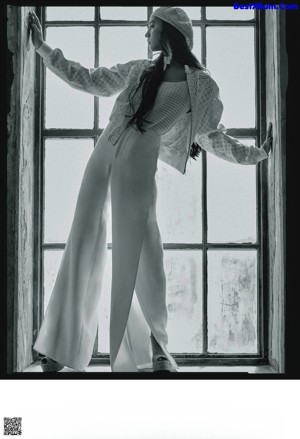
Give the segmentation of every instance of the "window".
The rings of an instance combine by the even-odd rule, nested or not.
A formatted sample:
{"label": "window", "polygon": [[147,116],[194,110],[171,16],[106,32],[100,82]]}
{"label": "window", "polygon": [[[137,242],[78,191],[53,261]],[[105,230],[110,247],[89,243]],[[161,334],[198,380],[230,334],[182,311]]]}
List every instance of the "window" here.
{"label": "window", "polygon": [[[264,354],[262,309],[263,297],[263,282],[262,237],[263,215],[261,204],[263,186],[260,166],[233,165],[203,151],[197,161],[190,160],[186,176],[159,161],[157,177],[158,187],[157,215],[165,252],[165,270],[167,278],[169,321],[168,328],[170,352],[183,361],[204,358],[210,361],[258,361]],[[42,263],[40,273],[40,319],[42,319],[50,297],[75,209],[75,204],[85,166],[100,134],[107,123],[115,98],[98,98],[70,88],[51,72],[42,67],[41,92],[42,124],[41,129],[41,240],[39,248]],[[258,75],[260,64],[260,25],[258,12],[235,10],[231,7],[185,7],[186,11],[192,20],[194,29],[194,53],[203,64],[207,66],[220,88],[224,109],[222,122],[227,127],[227,133],[250,145],[260,141],[262,87]],[[79,62],[88,67],[109,66],[132,59],[151,57],[144,35],[153,7],[42,7],[42,17],[45,39],[50,46],[62,48],[65,57]],[[94,356],[104,358],[108,356],[108,332],[111,259],[107,258],[103,294],[101,298],[100,330],[95,343]],[[111,230],[109,226],[107,247],[111,250]]]}

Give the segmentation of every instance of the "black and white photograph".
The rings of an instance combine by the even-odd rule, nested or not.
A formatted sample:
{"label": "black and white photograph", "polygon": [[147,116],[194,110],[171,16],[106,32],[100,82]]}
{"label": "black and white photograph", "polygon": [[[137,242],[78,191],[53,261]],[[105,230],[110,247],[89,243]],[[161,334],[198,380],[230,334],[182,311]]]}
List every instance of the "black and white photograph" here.
{"label": "black and white photograph", "polygon": [[284,326],[285,322],[285,96],[288,79],[285,39],[285,16],[296,11],[241,9],[232,7],[110,6],[64,7],[47,6],[31,7],[7,6],[9,100],[7,160],[8,196],[8,332],[7,373],[21,372],[44,373],[64,372],[123,373],[169,373],[232,372],[285,374]]}
{"label": "black and white photograph", "polygon": [[298,289],[296,278],[292,279],[296,233],[292,230],[297,202],[297,93],[299,76],[295,64],[299,51],[299,3],[292,1],[284,3],[194,2],[180,5],[100,2],[83,3],[51,2],[28,4],[18,1],[3,5],[2,41],[4,65],[4,146],[1,174],[5,216],[1,236],[6,284],[2,290],[0,410],[3,436],[23,435],[24,439],[127,439],[252,439],[297,437],[296,406],[300,375],[296,359],[299,329],[296,316]]}
{"label": "black and white photograph", "polygon": [[[8,49],[11,56],[11,101],[8,116],[8,179],[9,249],[8,263],[13,262],[8,287],[8,312],[14,314],[14,321],[9,320],[8,372],[160,372],[247,371],[255,373],[284,373],[284,286],[285,268],[284,245],[285,94],[288,76],[284,36],[284,12],[230,7],[31,7],[8,6]],[[18,152],[18,168],[14,155]]]}

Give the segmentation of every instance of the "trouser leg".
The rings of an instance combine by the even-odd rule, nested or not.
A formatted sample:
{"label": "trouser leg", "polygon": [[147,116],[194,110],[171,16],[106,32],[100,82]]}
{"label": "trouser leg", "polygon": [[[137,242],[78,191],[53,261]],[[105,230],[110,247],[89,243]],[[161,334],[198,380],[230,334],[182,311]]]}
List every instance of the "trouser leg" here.
{"label": "trouser leg", "polygon": [[135,288],[140,302],[148,317],[151,321],[151,325],[155,327],[160,339],[167,345],[168,339],[166,330],[168,314],[166,300],[166,277],[164,269],[164,255],[163,246],[157,220],[156,212],[157,186],[155,181],[155,189],[153,201],[150,209],[144,237],[137,275]]}
{"label": "trouser leg", "polygon": [[110,143],[104,138],[100,138],[93,152],[85,170],[78,197],[73,222],[55,284],[41,328],[34,349],[43,354],[48,356],[61,363],[79,370],[84,369],[90,361],[97,328],[97,306],[100,296],[103,273],[106,260],[106,233],[109,192],[109,180],[112,160],[114,152]]}
{"label": "trouser leg", "polygon": [[115,365],[115,370],[125,371],[126,366],[128,371],[134,371],[136,365],[147,368],[152,366],[152,349],[150,345],[150,330],[154,331],[157,342],[155,342],[155,354],[160,353],[164,354],[171,362],[173,371],[177,369],[177,364],[168,352],[166,348],[168,341],[166,329],[168,316],[166,298],[166,278],[163,261],[164,255],[162,242],[157,220],[156,212],[157,190],[156,181],[154,181],[153,190],[153,196],[149,208],[147,222],[143,237],[143,241],[138,266],[135,284],[135,290],[138,299],[133,298],[127,324],[126,330],[123,338],[118,356],[119,360],[117,365]]}
{"label": "trouser leg", "polygon": [[[136,280],[135,288],[137,299],[134,295],[127,326],[127,333],[132,353],[136,363],[142,368],[146,369],[152,366],[152,348],[150,342],[150,327],[155,326],[156,330],[164,344],[167,344],[167,334],[166,330],[167,320],[166,287],[166,279],[163,262],[163,247],[156,216],[157,187],[155,183],[154,192],[154,196],[149,209],[149,213],[142,246]],[[163,352],[158,344],[154,353]],[[144,311],[144,313],[141,308],[141,304]]]}
{"label": "trouser leg", "polygon": [[[154,196],[155,178],[159,144],[157,139],[136,134],[131,131],[124,140],[124,145],[120,145],[113,163],[111,177],[112,227],[112,261],[113,265],[112,274],[111,312],[110,325],[110,348],[112,371],[119,371],[126,361],[116,362],[117,357],[125,331],[131,305],[141,251],[149,213],[149,209]],[[130,349],[127,354],[128,370],[134,370],[134,360],[130,355]],[[120,352],[119,359],[123,356],[124,352]]]}
{"label": "trouser leg", "polygon": [[[145,232],[136,281],[135,289],[142,309],[147,322],[151,330],[152,342],[154,353],[164,353],[171,362],[174,371],[178,368],[176,363],[167,350],[168,338],[166,329],[168,317],[166,291],[166,277],[164,269],[164,255],[163,246],[157,220],[156,210],[157,190],[157,185],[155,185],[154,199],[149,212],[147,227]],[[150,343],[150,337],[147,342]]]}

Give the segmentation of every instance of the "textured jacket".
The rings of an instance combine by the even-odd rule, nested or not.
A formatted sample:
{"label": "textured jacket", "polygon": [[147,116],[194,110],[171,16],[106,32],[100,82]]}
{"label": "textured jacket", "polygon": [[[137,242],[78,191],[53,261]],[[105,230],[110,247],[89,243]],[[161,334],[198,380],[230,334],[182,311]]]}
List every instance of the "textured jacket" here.
{"label": "textured jacket", "polygon": [[[220,122],[223,110],[223,105],[219,96],[219,89],[216,83],[206,70],[192,69],[186,65],[185,69],[191,104],[191,112],[185,114],[175,126],[161,137],[159,156],[160,160],[164,161],[185,175],[192,142],[198,143],[202,149],[228,161],[241,164],[255,164],[268,157],[267,153],[258,147],[245,145],[236,139],[226,134],[226,129]],[[82,91],[98,96],[111,96],[119,93],[110,116],[110,121],[106,131],[109,139],[114,145],[125,130],[128,119],[123,116],[128,113],[128,97],[132,87],[136,85],[143,70],[154,64],[154,60],[145,59],[133,60],[123,64],[117,64],[110,68],[105,67],[87,68],[76,62],[65,59],[62,51],[57,48],[53,49],[44,42],[37,51],[43,58],[44,64],[52,71],[71,86]]]}

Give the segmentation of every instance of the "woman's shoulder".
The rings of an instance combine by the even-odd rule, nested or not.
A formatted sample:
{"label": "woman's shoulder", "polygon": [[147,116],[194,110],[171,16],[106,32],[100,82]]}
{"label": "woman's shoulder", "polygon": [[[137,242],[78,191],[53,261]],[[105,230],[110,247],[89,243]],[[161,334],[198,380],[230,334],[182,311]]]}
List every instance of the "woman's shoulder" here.
{"label": "woman's shoulder", "polygon": [[186,70],[188,74],[189,73],[196,76],[204,78],[212,78],[210,73],[209,70],[204,67],[200,69],[201,68],[189,67],[191,66],[186,66]]}
{"label": "woman's shoulder", "polygon": [[216,82],[215,80],[208,69],[204,68],[202,69],[194,69],[190,71],[191,74],[193,78],[197,79],[199,83],[205,83],[206,86],[210,85],[210,86],[214,87],[218,87]]}

